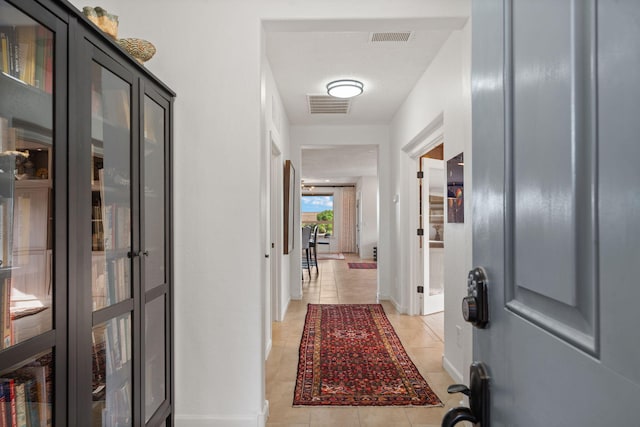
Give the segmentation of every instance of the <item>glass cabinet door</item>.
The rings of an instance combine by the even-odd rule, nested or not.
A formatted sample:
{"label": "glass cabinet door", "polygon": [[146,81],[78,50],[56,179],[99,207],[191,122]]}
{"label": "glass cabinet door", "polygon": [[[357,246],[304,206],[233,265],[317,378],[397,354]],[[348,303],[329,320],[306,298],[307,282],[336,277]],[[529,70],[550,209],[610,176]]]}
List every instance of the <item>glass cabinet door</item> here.
{"label": "glass cabinet door", "polygon": [[144,308],[144,418],[147,423],[167,398],[168,335],[167,296],[168,289],[167,270],[167,195],[167,161],[166,148],[167,108],[145,94],[143,110],[144,122],[144,138],[142,158],[143,180],[143,248]]}
{"label": "glass cabinet door", "polygon": [[[53,330],[55,285],[54,268],[54,196],[53,161],[55,140],[54,117],[54,92],[55,36],[51,29],[4,0],[0,0],[0,413],[7,408],[21,408],[18,419],[12,419],[12,425],[50,425],[52,421],[55,334]],[[49,16],[45,20],[50,26],[53,18]],[[27,415],[34,421],[27,424]]]}
{"label": "glass cabinet door", "polygon": [[87,160],[91,168],[91,222],[91,239],[92,257],[91,282],[93,318],[92,341],[92,386],[93,400],[91,418],[91,426],[132,426],[132,318],[131,311],[132,285],[131,262],[132,227],[131,158],[131,99],[132,85],[95,61],[91,69],[91,158]]}
{"label": "glass cabinet door", "polygon": [[130,121],[131,87],[129,83],[123,80],[105,68],[94,62],[92,66],[92,139],[91,143],[92,193],[92,221],[93,285],[92,289],[93,303],[93,310],[98,310],[131,298],[130,263],[128,255],[131,249],[131,140]]}
{"label": "glass cabinet door", "polygon": [[145,258],[145,291],[150,290],[155,287],[166,283],[166,258],[165,247],[166,241],[165,237],[166,227],[165,208],[166,162],[165,149],[165,108],[160,105],[148,96],[144,97],[144,154],[143,158],[144,180],[144,215],[143,222],[144,226]]}

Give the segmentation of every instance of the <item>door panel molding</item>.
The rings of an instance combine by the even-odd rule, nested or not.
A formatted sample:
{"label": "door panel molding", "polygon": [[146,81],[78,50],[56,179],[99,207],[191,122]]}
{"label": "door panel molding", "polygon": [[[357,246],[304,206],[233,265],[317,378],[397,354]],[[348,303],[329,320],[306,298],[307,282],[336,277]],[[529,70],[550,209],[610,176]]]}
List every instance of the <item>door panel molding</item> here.
{"label": "door panel molding", "polygon": [[[599,354],[597,214],[596,63],[595,0],[570,2],[505,0],[504,28],[505,40],[504,74],[505,78],[505,252],[505,302],[507,309],[595,357]],[[539,24],[550,17],[555,21],[541,35]]]}

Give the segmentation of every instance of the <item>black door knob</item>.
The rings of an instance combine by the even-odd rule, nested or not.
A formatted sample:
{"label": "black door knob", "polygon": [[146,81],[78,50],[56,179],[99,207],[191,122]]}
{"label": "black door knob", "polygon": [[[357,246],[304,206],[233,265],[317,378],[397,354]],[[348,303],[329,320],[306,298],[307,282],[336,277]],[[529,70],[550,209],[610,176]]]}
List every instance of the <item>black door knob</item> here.
{"label": "black door knob", "polygon": [[477,427],[489,427],[490,394],[489,389],[489,377],[487,367],[481,362],[474,362],[470,368],[470,383],[469,387],[461,384],[455,384],[448,387],[448,393],[463,393],[469,397],[469,407],[456,407],[448,411],[442,421],[441,427],[452,427],[463,421],[468,421],[473,423]]}
{"label": "black door knob", "polygon": [[487,287],[487,278],[483,268],[477,267],[470,271],[467,278],[467,296],[462,299],[462,313],[465,320],[470,323],[479,328],[484,328],[488,325],[489,317]]}
{"label": "black door knob", "polygon": [[462,308],[463,318],[468,322],[474,324],[478,322],[478,303],[476,298],[471,296],[463,297],[462,304]]}

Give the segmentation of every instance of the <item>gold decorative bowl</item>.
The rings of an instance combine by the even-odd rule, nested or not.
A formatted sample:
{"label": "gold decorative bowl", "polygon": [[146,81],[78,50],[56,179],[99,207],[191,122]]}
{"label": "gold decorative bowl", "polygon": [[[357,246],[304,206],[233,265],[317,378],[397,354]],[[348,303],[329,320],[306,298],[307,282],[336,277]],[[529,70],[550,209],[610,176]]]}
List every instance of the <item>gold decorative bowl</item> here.
{"label": "gold decorative bowl", "polygon": [[119,40],[118,38],[117,43],[139,62],[142,64],[152,58],[156,51],[155,46],[150,42],[142,39],[134,38],[124,38]]}
{"label": "gold decorative bowl", "polygon": [[103,31],[108,35],[114,39],[117,39],[118,25],[118,16],[113,14],[109,14],[106,10],[100,7],[91,7],[87,6],[83,8],[83,14]]}

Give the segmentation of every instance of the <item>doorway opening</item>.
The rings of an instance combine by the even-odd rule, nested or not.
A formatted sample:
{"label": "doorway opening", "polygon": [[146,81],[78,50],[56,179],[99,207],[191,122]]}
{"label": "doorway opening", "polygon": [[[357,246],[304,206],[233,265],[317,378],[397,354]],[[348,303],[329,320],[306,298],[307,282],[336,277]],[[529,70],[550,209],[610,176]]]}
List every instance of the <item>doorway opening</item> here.
{"label": "doorway opening", "polygon": [[[371,144],[342,144],[338,145],[312,145],[301,147],[301,163],[300,172],[301,180],[300,205],[301,225],[318,226],[318,234],[315,248],[317,255],[326,258],[340,260],[346,264],[345,257],[357,257],[359,261],[372,262],[379,238],[378,221],[379,212],[378,201],[378,146]],[[380,284],[377,278],[377,269],[374,269],[376,284],[375,294],[380,295]],[[305,207],[313,202],[317,208]]]}

